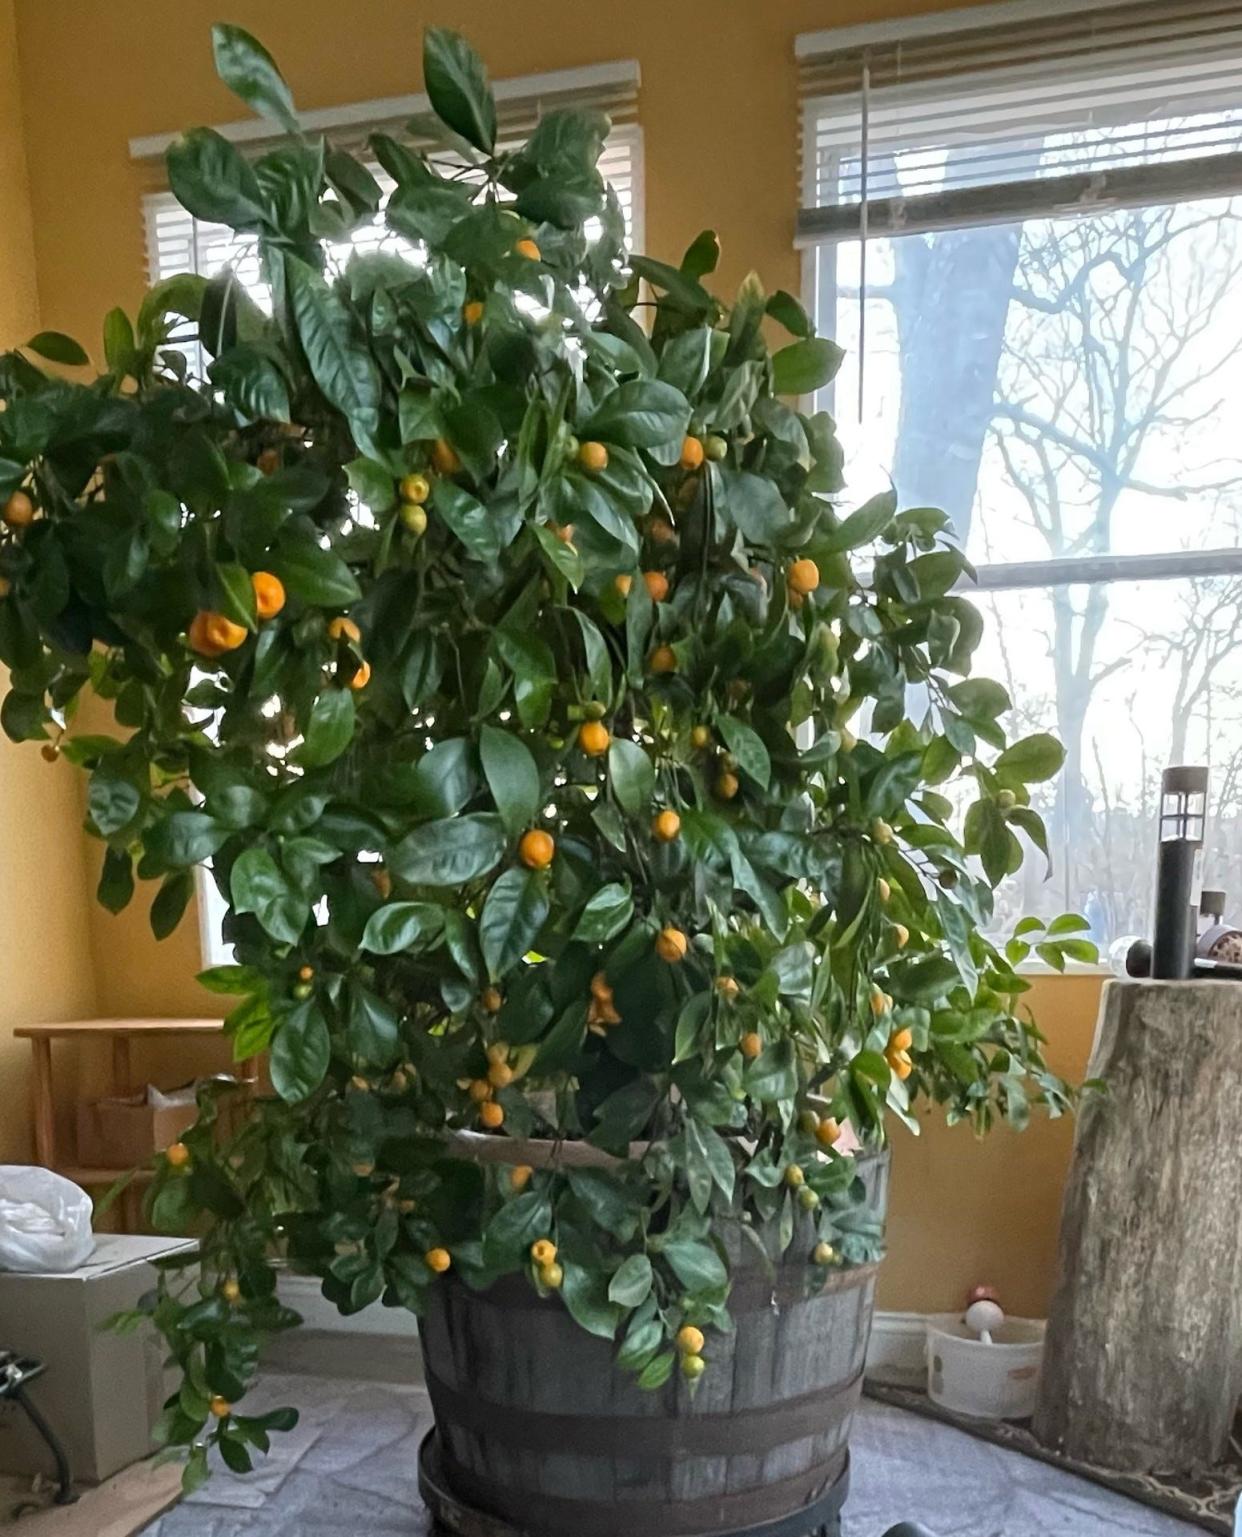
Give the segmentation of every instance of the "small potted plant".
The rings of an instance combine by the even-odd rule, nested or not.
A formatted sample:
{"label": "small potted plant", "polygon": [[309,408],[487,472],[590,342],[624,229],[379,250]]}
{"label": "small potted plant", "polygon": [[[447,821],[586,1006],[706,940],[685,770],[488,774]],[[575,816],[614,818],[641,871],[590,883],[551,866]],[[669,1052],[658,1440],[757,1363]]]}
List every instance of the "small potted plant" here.
{"label": "small potted plant", "polygon": [[[1001,947],[987,937],[994,887],[1045,837],[1027,790],[1061,766],[1052,737],[1005,743],[1005,690],[969,673],[982,621],[957,586],[970,570],[939,513],[880,496],[845,515],[833,421],[798,409],[840,361],[793,298],[748,278],[729,307],[708,291],[718,245],[705,231],[674,267],[626,252],[622,214],[596,166],[609,124],[595,112],[552,111],[521,147],[497,145],[494,104],[478,57],[452,32],[427,32],[425,85],[454,155],[446,163],[381,134],[362,159],[300,132],[287,86],[261,45],[236,28],[215,29],[220,75],[290,137],[252,163],[210,129],[190,132],[168,151],[170,183],[187,210],[252,236],[274,303],[261,313],[232,275],[175,277],[105,324],[106,372],[86,383],[42,370],[26,353],[82,365],[77,344],[47,332],[0,363],[0,657],[11,670],[3,727],[89,769],[88,826],[106,845],[98,897],[114,911],[154,879],[153,930],[167,935],[191,899],[194,867],[210,861],[237,958],[200,981],[239,1000],[226,1023],[238,1059],[268,1052],[272,1092],[227,1136],[209,1094],[196,1127],[156,1162],[148,1211],[158,1227],[201,1231],[204,1273],[168,1273],[151,1310],[185,1376],[160,1425],[199,1479],[212,1446],[239,1470],[292,1415],[245,1413],[262,1336],[297,1320],[275,1300],[276,1261],[309,1269],[345,1313],[379,1302],[420,1312],[439,1429],[427,1488],[540,1532],[737,1531],[804,1512],[835,1520],[882,1239],[885,1121],[927,1094],[979,1127],[1069,1103],[1018,1006],[1028,936]],[[77,734],[71,720],[85,688],[114,703],[117,735]],[[380,216],[398,244],[338,261],[332,249]],[[1084,953],[1072,919],[1043,938],[1045,959]]]}

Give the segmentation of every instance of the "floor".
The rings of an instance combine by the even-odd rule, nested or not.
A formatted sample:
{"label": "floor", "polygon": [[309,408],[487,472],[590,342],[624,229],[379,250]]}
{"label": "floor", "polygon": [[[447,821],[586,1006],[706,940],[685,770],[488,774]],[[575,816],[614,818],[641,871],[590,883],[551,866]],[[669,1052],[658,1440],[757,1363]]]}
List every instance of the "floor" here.
{"label": "floor", "polygon": [[[335,1537],[348,1533],[378,1537],[425,1537],[428,1527],[417,1496],[417,1448],[431,1417],[424,1390],[393,1386],[391,1363],[367,1363],[351,1342],[324,1342],[314,1372],[270,1374],[263,1387],[263,1406],[296,1401],[303,1413],[296,1431],[274,1438],[272,1455],[247,1479],[219,1471],[206,1487],[144,1529],[146,1537]],[[852,1439],[853,1483],[844,1523],[844,1537],[877,1537],[901,1519],[918,1518],[941,1537],[1188,1537],[1199,1530],[1074,1477],[939,1424],[864,1399]],[[349,1377],[339,1374],[351,1361],[356,1368]]]}

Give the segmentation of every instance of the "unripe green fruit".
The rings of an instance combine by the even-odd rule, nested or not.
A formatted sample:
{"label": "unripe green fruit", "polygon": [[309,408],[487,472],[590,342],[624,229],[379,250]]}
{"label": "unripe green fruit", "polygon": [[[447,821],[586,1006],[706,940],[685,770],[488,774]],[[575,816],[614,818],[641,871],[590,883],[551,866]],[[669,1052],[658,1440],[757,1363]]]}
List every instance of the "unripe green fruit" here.
{"label": "unripe green fruit", "polygon": [[996,805],[1000,811],[1007,812],[1013,809],[1017,804],[1017,796],[1013,791],[1005,789],[1000,791],[996,798]]}
{"label": "unripe green fruit", "polygon": [[704,456],[710,461],[719,462],[725,458],[728,452],[728,443],[724,438],[716,434],[710,434],[703,439]]}
{"label": "unripe green fruit", "polygon": [[811,1211],[817,1208],[820,1203],[820,1199],[816,1192],[809,1187],[803,1186],[798,1189],[797,1198],[802,1210]]}
{"label": "unripe green fruit", "polygon": [[402,502],[400,506],[399,515],[402,524],[407,531],[416,537],[420,537],[425,533],[428,521],[427,512],[422,505],[411,502]]}
{"label": "unripe green fruit", "polygon": [[292,988],[292,995],[295,1000],[300,1001],[304,1001],[310,998],[313,994],[313,986],[309,983],[299,983]]}

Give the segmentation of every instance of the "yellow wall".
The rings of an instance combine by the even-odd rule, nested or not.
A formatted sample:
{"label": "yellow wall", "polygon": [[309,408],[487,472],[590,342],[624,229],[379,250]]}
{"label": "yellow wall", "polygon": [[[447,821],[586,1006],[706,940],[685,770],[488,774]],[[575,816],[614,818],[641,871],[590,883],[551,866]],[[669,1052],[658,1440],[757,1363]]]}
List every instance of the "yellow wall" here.
{"label": "yellow wall", "polygon": [[[78,785],[68,764],[47,765],[34,747],[16,747],[0,736],[0,1163],[28,1156],[29,1046],[12,1038],[12,1027],[26,1021],[90,1015],[94,1007],[94,987],[88,952],[85,878]],[[20,111],[20,84],[12,0],[0,0],[0,349],[23,342],[40,327],[25,152]]]}
{"label": "yellow wall", "polygon": [[[304,109],[419,90],[420,33],[425,24],[458,25],[479,46],[496,78],[634,56],[641,62],[648,249],[675,258],[701,227],[716,227],[725,250],[718,280],[725,293],[753,266],[771,287],[800,287],[800,263],[792,248],[797,132],[793,38],[801,30],[946,8],[945,0],[787,0],[780,6],[749,0],[632,0],[629,5],[587,6],[580,0],[436,0],[420,6],[378,0],[235,0],[224,11],[216,0],[16,0],[35,251],[43,324],[70,331],[95,350],[102,316],[117,301],[134,306],[143,286],[142,192],[146,173],[128,158],[128,138],[245,115],[212,74],[207,27],[222,14],[255,32],[275,53]],[[977,1279],[1000,1285],[1011,1308],[1039,1312],[1046,1303],[1070,1127],[1037,1122],[1022,1138],[1003,1130],[981,1146],[964,1126],[948,1132],[930,1113],[923,1138],[897,1133],[891,1252],[880,1294],[884,1307],[949,1309]],[[171,940],[153,945],[142,900],[118,919],[97,910],[91,920],[100,1012],[196,1014],[217,1006],[191,981],[198,962],[193,916]],[[0,894],[16,866],[15,839],[24,840],[41,875],[45,861],[27,809],[37,794],[47,811],[42,838],[62,843],[75,814],[65,782],[28,750],[0,757],[0,771],[21,777],[23,814],[0,805]],[[1031,998],[1061,1070],[1082,1075],[1099,988],[1093,979],[1040,981]],[[50,913],[30,915],[28,875],[0,912],[20,914],[19,939],[0,928],[0,958],[8,941],[27,954],[54,917],[63,933],[81,934],[70,871],[63,882],[45,885]],[[0,90],[0,166],[15,144],[12,90]],[[17,225],[0,216],[0,279],[6,276],[6,245],[26,240],[20,210]],[[167,1074],[191,1070],[191,1061],[165,1058],[150,1065]],[[46,994],[35,994],[16,1009],[47,1014]],[[29,252],[15,265],[29,292]]]}

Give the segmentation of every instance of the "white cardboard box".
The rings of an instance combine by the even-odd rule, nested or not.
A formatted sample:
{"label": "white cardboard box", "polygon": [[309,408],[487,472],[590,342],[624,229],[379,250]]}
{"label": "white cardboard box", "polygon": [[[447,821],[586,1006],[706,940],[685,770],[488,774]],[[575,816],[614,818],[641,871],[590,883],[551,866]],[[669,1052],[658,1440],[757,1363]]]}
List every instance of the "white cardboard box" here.
{"label": "white cardboard box", "polygon": [[[133,1308],[156,1283],[153,1259],[195,1248],[193,1240],[97,1234],[95,1251],[85,1264],[73,1271],[56,1274],[25,1274],[0,1271],[0,1347],[43,1361],[48,1369],[26,1389],[65,1446],[74,1480],[98,1482],[151,1453],[151,1429],[170,1390],[165,1385],[162,1343],[150,1324],[126,1335],[99,1328],[114,1313]],[[0,1472],[17,1474],[54,1473],[52,1456],[18,1404],[0,1398]]]}

